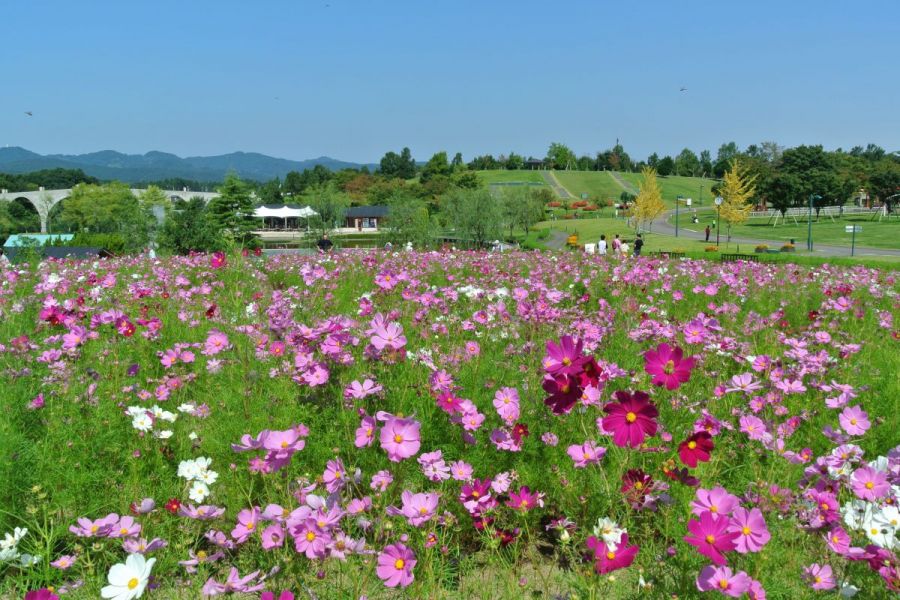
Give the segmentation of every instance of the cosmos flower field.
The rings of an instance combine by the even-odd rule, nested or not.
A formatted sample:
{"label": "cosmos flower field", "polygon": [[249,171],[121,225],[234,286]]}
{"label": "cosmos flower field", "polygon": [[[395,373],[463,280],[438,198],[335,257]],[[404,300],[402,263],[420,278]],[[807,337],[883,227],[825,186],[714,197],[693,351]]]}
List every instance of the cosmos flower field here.
{"label": "cosmos flower field", "polygon": [[900,529],[900,355],[897,272],[870,268],[629,259],[622,261],[572,253],[359,252],[314,257],[207,255],[155,260],[134,258],[2,267],[0,293],[0,349],[4,409],[0,415],[0,593],[1,598],[440,598],[888,598],[900,590],[897,534]]}

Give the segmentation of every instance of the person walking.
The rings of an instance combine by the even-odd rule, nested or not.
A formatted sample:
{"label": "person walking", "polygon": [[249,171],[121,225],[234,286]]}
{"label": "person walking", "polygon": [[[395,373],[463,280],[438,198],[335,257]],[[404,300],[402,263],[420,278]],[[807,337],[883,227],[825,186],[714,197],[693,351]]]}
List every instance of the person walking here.
{"label": "person walking", "polygon": [[634,242],[634,256],[638,258],[641,254],[642,247],[644,243],[641,234],[637,234],[636,238]]}
{"label": "person walking", "polygon": [[705,242],[709,242],[710,235],[711,231],[711,229],[709,225],[707,225],[705,229]]}
{"label": "person walking", "polygon": [[598,243],[597,250],[597,254],[602,255],[607,255],[607,244],[605,235],[601,235]]}
{"label": "person walking", "polygon": [[622,243],[620,239],[618,234],[616,234],[614,239],[612,242],[612,248],[613,254],[618,255],[620,252]]}

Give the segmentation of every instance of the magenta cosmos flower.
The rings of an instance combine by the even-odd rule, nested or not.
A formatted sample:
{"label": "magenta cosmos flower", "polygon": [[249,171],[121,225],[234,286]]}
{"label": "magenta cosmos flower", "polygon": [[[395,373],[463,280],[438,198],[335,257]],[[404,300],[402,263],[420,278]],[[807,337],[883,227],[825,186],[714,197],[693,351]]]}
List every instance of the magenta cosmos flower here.
{"label": "magenta cosmos flower", "polygon": [[849,435],[863,435],[869,429],[871,424],[867,413],[863,411],[860,405],[856,405],[852,407],[845,407],[839,417],[839,422],[842,429]]}
{"label": "magenta cosmos flower", "polygon": [[401,495],[402,508],[398,509],[394,507],[389,507],[387,512],[391,515],[396,516],[402,516],[406,518],[409,524],[415,527],[420,527],[430,520],[436,513],[439,501],[439,495],[436,493],[414,493],[408,490],[404,490]]}
{"label": "magenta cosmos flower", "polygon": [[219,269],[225,266],[227,261],[225,252],[218,251],[213,253],[210,257],[210,266],[214,269]]}
{"label": "magenta cosmos flower", "polygon": [[586,543],[588,548],[594,552],[595,564],[595,571],[599,574],[604,574],[630,566],[633,562],[640,548],[635,545],[628,545],[628,533],[623,533],[618,544],[614,546],[608,545],[605,541],[599,540],[595,536],[590,536]]}
{"label": "magenta cosmos flower", "polygon": [[562,336],[558,344],[552,341],[548,341],[546,345],[547,354],[543,360],[543,366],[546,372],[552,375],[562,374],[567,375],[576,375],[581,369],[581,362],[586,358],[582,356],[583,342],[575,339],[570,336]]}
{"label": "magenta cosmos flower", "polygon": [[537,506],[541,501],[541,494],[536,492],[532,492],[528,486],[521,486],[518,492],[510,492],[510,497],[506,504],[506,506],[518,511],[525,512]]}
{"label": "magenta cosmos flower", "polygon": [[851,487],[854,494],[861,499],[869,501],[874,501],[885,496],[891,488],[886,475],[870,467],[866,466],[858,469],[854,471],[851,477]]}
{"label": "magenta cosmos flower", "polygon": [[661,343],[655,350],[648,350],[644,354],[646,372],[652,376],[652,384],[659,386],[664,386],[669,390],[673,390],[689,380],[691,373],[696,361],[694,357],[684,358],[682,349],[678,347],[672,347],[665,343]]}
{"label": "magenta cosmos flower", "polygon": [[706,512],[701,515],[699,520],[691,519],[687,526],[692,535],[685,536],[684,540],[697,548],[698,552],[710,559],[719,566],[727,564],[723,553],[736,549],[735,540],[740,534],[728,531],[730,521],[728,517]]}
{"label": "magenta cosmos flower", "polygon": [[602,424],[605,431],[613,433],[613,443],[621,447],[629,446],[635,448],[640,446],[646,437],[652,437],[656,433],[658,425],[655,420],[658,415],[658,411],[645,392],[636,391],[632,395],[624,391],[616,391],[613,396],[617,402],[607,403],[603,410],[608,414],[602,420]]}
{"label": "magenta cosmos flower", "polygon": [[734,540],[737,552],[742,553],[759,552],[771,537],[766,525],[762,512],[758,508],[746,509],[738,506],[733,512],[730,525],[727,531],[739,534]]}
{"label": "magenta cosmos flower", "polygon": [[24,600],[59,600],[59,596],[55,594],[47,588],[42,588],[34,591],[30,591],[25,594]]}
{"label": "magenta cosmos flower", "polygon": [[380,439],[381,447],[387,452],[389,460],[397,462],[415,455],[420,450],[420,430],[421,424],[416,420],[392,417],[383,426],[380,433]]}
{"label": "magenta cosmos flower", "polygon": [[695,468],[699,462],[708,462],[711,456],[711,452],[714,448],[711,435],[705,431],[701,431],[693,434],[679,445],[678,449],[681,462],[690,467]]}
{"label": "magenta cosmos flower", "polygon": [[739,597],[750,590],[752,579],[743,571],[735,574],[727,567],[720,567],[706,566],[699,574],[696,581],[697,588],[701,591],[709,591],[714,590],[718,591],[724,595],[732,597]]}
{"label": "magenta cosmos flower", "polygon": [[384,583],[386,587],[406,587],[414,581],[413,569],[417,561],[413,552],[402,543],[387,545],[378,556],[378,565],[376,571],[377,575]]}
{"label": "magenta cosmos flower", "polygon": [[558,374],[554,376],[545,376],[542,386],[545,391],[550,395],[543,402],[550,407],[553,413],[559,415],[569,413],[582,394],[582,389],[579,387],[577,379],[573,376],[565,374]]}

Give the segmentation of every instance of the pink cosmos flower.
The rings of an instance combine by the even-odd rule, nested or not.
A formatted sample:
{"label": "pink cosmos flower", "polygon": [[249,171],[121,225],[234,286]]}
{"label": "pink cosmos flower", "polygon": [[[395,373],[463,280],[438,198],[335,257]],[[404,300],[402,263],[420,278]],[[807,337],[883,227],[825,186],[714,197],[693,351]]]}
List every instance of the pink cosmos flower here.
{"label": "pink cosmos flower", "polygon": [[840,526],[836,526],[829,532],[825,536],[828,547],[834,552],[842,555],[847,553],[850,548],[851,539],[848,533]]}
{"label": "pink cosmos flower", "polygon": [[227,261],[225,253],[221,251],[216,251],[211,255],[209,260],[210,266],[214,269],[219,269],[225,266]]}
{"label": "pink cosmos flower", "polygon": [[608,544],[604,541],[592,536],[588,538],[586,543],[588,548],[594,552],[595,570],[598,574],[604,574],[630,566],[633,562],[639,550],[638,546],[628,544],[628,533],[623,533],[618,544],[614,546]]}
{"label": "pink cosmos flower", "polygon": [[599,446],[592,440],[589,440],[580,445],[572,445],[567,448],[567,454],[573,459],[575,468],[585,468],[590,464],[594,464],[599,463],[606,453],[606,448]]}
{"label": "pink cosmos flower", "polygon": [[541,494],[536,492],[532,492],[528,486],[521,486],[518,492],[511,492],[509,500],[506,502],[506,506],[518,511],[525,512],[537,506],[541,501]]}
{"label": "pink cosmos flower", "polygon": [[260,597],[260,600],[295,600],[295,597],[293,593],[287,590],[283,590],[276,599],[274,592],[268,591],[263,591]]}
{"label": "pink cosmos flower", "polygon": [[260,516],[260,512],[258,507],[253,507],[250,509],[245,509],[240,511],[237,516],[237,522],[236,526],[231,533],[231,537],[238,543],[243,543],[255,532]]}
{"label": "pink cosmos flower", "polygon": [[559,344],[552,341],[547,341],[546,346],[547,354],[543,360],[542,364],[546,372],[551,375],[563,374],[564,375],[573,375],[578,373],[581,368],[581,362],[586,358],[582,355],[583,347],[583,342],[567,335],[560,338]]}
{"label": "pink cosmos flower", "polygon": [[414,552],[401,543],[389,545],[378,555],[376,573],[386,586],[391,588],[399,586],[405,588],[414,581],[413,569],[417,562]]}
{"label": "pink cosmos flower", "polygon": [[134,539],[136,538],[128,538],[123,541],[122,547],[129,554],[139,553],[145,555],[156,550],[167,547],[167,542],[159,538],[154,538],[149,541],[144,538]]}
{"label": "pink cosmos flower", "polygon": [[441,449],[428,453],[423,453],[417,460],[421,467],[423,472],[428,479],[433,482],[442,481],[450,478],[450,468],[443,458]]}
{"label": "pink cosmos flower", "polygon": [[739,499],[720,486],[710,490],[701,488],[696,491],[696,498],[692,503],[692,513],[700,517],[704,512],[708,512],[718,515],[730,515],[739,505]]}
{"label": "pink cosmos flower", "polygon": [[745,373],[733,376],[726,388],[726,393],[737,392],[750,393],[762,389],[762,385],[754,379],[752,373]]}
{"label": "pink cosmos flower", "polygon": [[221,332],[213,330],[209,332],[207,339],[204,345],[203,355],[212,356],[218,354],[229,347],[229,341],[227,335]]}
{"label": "pink cosmos flower", "polygon": [[828,565],[820,565],[816,562],[803,569],[803,578],[810,584],[812,589],[817,590],[827,590],[835,588],[835,582],[833,575],[832,568]]}
{"label": "pink cosmos flower", "polygon": [[359,428],[356,428],[354,445],[358,448],[369,446],[374,442],[377,423],[373,417],[366,415],[362,419]]}
{"label": "pink cosmos flower", "polygon": [[699,553],[705,556],[719,566],[727,564],[723,553],[736,549],[734,541],[740,534],[729,532],[728,528],[730,524],[729,518],[723,515],[717,515],[710,512],[704,512],[699,519],[691,519],[687,526],[692,535],[684,536],[684,540],[695,547]]}
{"label": "pink cosmos flower", "polygon": [[198,520],[210,520],[215,519],[223,515],[225,511],[225,507],[219,507],[208,505],[195,506],[190,504],[181,504],[178,509],[178,514],[185,517]]}
{"label": "pink cosmos flower", "polygon": [[314,519],[308,519],[295,528],[292,534],[294,538],[296,551],[305,555],[308,559],[312,560],[326,557],[326,546],[331,541],[331,537],[327,532],[319,527]]}
{"label": "pink cosmos flower", "polygon": [[78,525],[69,527],[70,532],[80,537],[104,537],[108,536],[113,527],[119,522],[119,515],[112,513],[104,517],[95,521],[85,518],[77,518]]}
{"label": "pink cosmos flower", "polygon": [[760,441],[772,436],[767,431],[765,423],[757,417],[752,415],[745,415],[740,417],[740,431],[748,435],[749,439]]}
{"label": "pink cosmos flower", "polygon": [[450,465],[451,475],[454,480],[461,481],[470,481],[474,472],[472,465],[469,464],[463,461],[456,461]]}
{"label": "pink cosmos flower", "polygon": [[377,394],[383,390],[384,387],[370,379],[366,378],[362,383],[356,380],[352,381],[349,386],[345,389],[344,394],[345,398],[363,399],[371,395]]}
{"label": "pink cosmos flower", "polygon": [[708,462],[710,458],[714,445],[710,434],[704,431],[693,434],[679,445],[678,449],[680,460],[686,465],[694,469],[699,462]]}
{"label": "pink cosmos flower", "polygon": [[730,568],[724,566],[716,567],[710,565],[702,569],[696,580],[697,588],[701,591],[710,591],[715,590],[727,596],[734,597],[739,597],[750,590],[752,580],[744,571],[734,574]]}
{"label": "pink cosmos flower", "polygon": [[257,592],[263,589],[264,584],[256,582],[260,574],[259,570],[249,574],[241,578],[236,567],[232,567],[226,580],[224,583],[219,583],[212,578],[209,578],[202,588],[202,593],[206,596],[210,596],[233,593],[250,593]]}
{"label": "pink cosmos flower", "polygon": [[108,536],[112,538],[125,537],[131,537],[139,535],[141,531],[141,526],[130,516],[122,516],[116,524],[112,525],[109,531]]}
{"label": "pink cosmos flower", "polygon": [[323,475],[323,482],[326,486],[326,490],[331,494],[338,492],[342,489],[346,482],[346,469],[343,463],[340,459],[329,460],[326,464],[326,468]]}
{"label": "pink cosmos flower", "polygon": [[759,552],[771,537],[760,509],[754,507],[749,511],[741,506],[734,509],[728,531],[739,534],[734,541],[737,552],[744,554],[751,552]]}
{"label": "pink cosmos flower", "polygon": [[385,470],[383,470],[376,473],[372,476],[370,487],[383,493],[392,482],[393,478],[390,472]]}
{"label": "pink cosmos flower", "polygon": [[282,547],[284,542],[284,531],[281,525],[277,523],[275,523],[266,527],[261,534],[261,544],[263,549],[267,550]]}
{"label": "pink cosmos flower", "polygon": [[399,462],[416,454],[420,448],[420,430],[421,424],[416,420],[392,417],[383,426],[380,433],[380,445],[387,452],[389,460],[393,462]]}
{"label": "pink cosmos flower", "polygon": [[890,485],[885,474],[874,469],[868,466],[864,466],[854,471],[851,477],[851,488],[854,494],[861,499],[869,501],[874,501],[887,495],[890,490]]}
{"label": "pink cosmos flower", "polygon": [[49,589],[45,588],[42,588],[37,590],[27,592],[24,597],[24,600],[59,600],[59,596],[54,593]]}
{"label": "pink cosmos flower", "polygon": [[870,428],[871,424],[867,413],[863,411],[860,405],[854,405],[856,406],[844,408],[839,417],[839,422],[843,430],[850,436],[862,435]]}
{"label": "pink cosmos flower", "polygon": [[438,506],[439,498],[438,494],[434,493],[413,493],[408,490],[404,490],[401,495],[401,499],[402,505],[400,509],[393,507],[388,507],[387,512],[393,516],[402,516],[406,518],[409,524],[415,527],[420,527],[431,519],[435,514]]}
{"label": "pink cosmos flower", "polygon": [[52,567],[62,570],[70,569],[69,568],[74,565],[77,559],[75,555],[62,555],[55,560],[50,563]]}
{"label": "pink cosmos flower", "polygon": [[505,387],[497,391],[493,400],[493,404],[499,415],[509,426],[517,421],[520,415],[520,401],[518,392],[515,388]]}
{"label": "pink cosmos flower", "polygon": [[397,323],[388,323],[386,324],[380,323],[373,326],[373,328],[370,341],[375,348],[380,351],[386,348],[393,350],[400,350],[406,345],[407,340],[403,333],[402,327]]}
{"label": "pink cosmos flower", "polygon": [[694,357],[683,358],[683,350],[679,347],[673,348],[666,343],[662,343],[654,350],[648,350],[644,354],[646,372],[652,376],[652,384],[659,386],[664,386],[669,390],[677,389],[682,384],[688,381],[696,361]]}
{"label": "pink cosmos flower", "polygon": [[602,419],[602,425],[606,431],[611,431],[613,436],[613,443],[621,447],[629,446],[635,448],[639,447],[646,438],[655,435],[658,426],[655,420],[658,415],[658,411],[645,392],[636,391],[632,395],[624,391],[616,391],[613,396],[617,402],[609,402],[603,409],[608,415]]}

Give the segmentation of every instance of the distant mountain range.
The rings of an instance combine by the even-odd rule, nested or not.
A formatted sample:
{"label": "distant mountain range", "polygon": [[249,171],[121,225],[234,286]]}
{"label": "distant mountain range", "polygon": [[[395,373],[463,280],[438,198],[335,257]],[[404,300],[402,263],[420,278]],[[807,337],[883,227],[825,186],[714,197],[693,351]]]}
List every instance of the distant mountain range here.
{"label": "distant mountain range", "polygon": [[321,165],[333,170],[368,166],[371,171],[378,166],[374,164],[363,165],[326,157],[297,161],[272,157],[258,153],[236,152],[217,156],[181,158],[173,154],[156,151],[152,151],[142,155],[131,155],[109,150],[77,155],[65,155],[61,154],[41,155],[19,147],[0,148],[0,172],[11,173],[25,173],[45,169],[62,168],[83,170],[86,174],[105,180],[117,180],[128,183],[140,181],[152,181],[170,178],[181,178],[204,182],[217,182],[222,180],[227,172],[233,170],[242,178],[263,181],[285,176],[290,171],[301,171]]}

